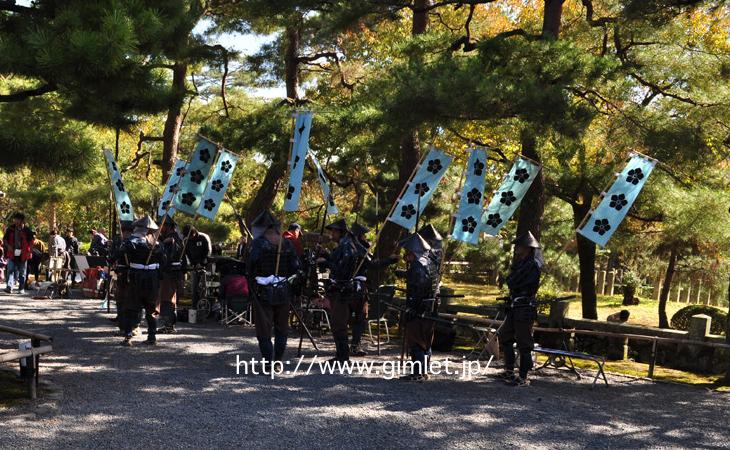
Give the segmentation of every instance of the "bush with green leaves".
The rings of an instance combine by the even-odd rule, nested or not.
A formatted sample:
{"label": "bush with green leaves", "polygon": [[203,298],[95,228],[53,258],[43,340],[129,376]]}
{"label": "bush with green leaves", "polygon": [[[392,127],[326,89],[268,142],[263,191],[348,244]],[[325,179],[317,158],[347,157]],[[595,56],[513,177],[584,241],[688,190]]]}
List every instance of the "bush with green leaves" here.
{"label": "bush with green leaves", "polygon": [[727,313],[717,308],[706,305],[690,305],[681,309],[675,313],[670,322],[672,327],[679,330],[688,331],[692,316],[699,314],[704,314],[710,316],[712,319],[710,332],[713,334],[724,334],[727,318]]}

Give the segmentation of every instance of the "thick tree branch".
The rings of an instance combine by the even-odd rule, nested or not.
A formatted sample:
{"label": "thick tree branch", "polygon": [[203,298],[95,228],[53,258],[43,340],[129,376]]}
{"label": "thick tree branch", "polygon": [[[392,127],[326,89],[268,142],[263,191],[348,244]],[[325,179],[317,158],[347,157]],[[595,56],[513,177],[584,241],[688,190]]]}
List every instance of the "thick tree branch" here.
{"label": "thick tree branch", "polygon": [[55,91],[57,88],[54,84],[49,83],[36,88],[17,92],[10,94],[4,95],[0,95],[0,103],[15,102],[23,101],[29,98],[43,95],[47,93]]}
{"label": "thick tree branch", "polygon": [[589,24],[593,27],[599,27],[604,26],[610,23],[616,23],[617,19],[614,17],[602,17],[594,20],[594,9],[592,0],[582,0],[582,4],[586,9],[586,19]]}
{"label": "thick tree branch", "polygon": [[487,158],[500,162],[509,162],[510,160],[506,156],[501,149],[490,144],[484,143],[479,140],[467,137],[461,134],[453,128],[446,128],[449,132],[453,134],[460,139],[468,143],[472,143],[496,153],[501,157],[501,159],[491,158]]}
{"label": "thick tree branch", "polygon": [[325,52],[321,52],[310,55],[304,56],[299,56],[296,58],[298,63],[307,63],[315,61],[322,58],[334,59],[338,58],[336,51],[327,51]]}

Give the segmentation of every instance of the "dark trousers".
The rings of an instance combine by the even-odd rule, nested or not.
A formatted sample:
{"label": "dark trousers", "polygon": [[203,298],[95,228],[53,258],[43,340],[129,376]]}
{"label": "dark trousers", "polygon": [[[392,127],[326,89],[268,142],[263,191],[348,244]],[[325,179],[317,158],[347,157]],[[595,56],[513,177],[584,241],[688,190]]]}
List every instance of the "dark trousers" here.
{"label": "dark trousers", "polygon": [[192,305],[193,309],[196,309],[202,292],[200,292],[198,286],[200,282],[200,278],[202,274],[196,270],[191,271],[191,284],[192,290],[191,294],[192,298]]}
{"label": "dark trousers", "polygon": [[142,309],[144,309],[148,328],[148,340],[153,341],[156,339],[157,324],[157,317],[159,316],[158,301],[159,280],[157,271],[142,271],[132,270],[130,274],[130,282],[128,286],[128,300],[124,317],[124,335],[131,338],[132,330],[139,324],[139,316]]}
{"label": "dark trousers", "polygon": [[160,318],[164,325],[171,326],[176,323],[176,306],[179,293],[182,292],[182,272],[170,272],[163,275],[159,288],[159,304]]}
{"label": "dark trousers", "polygon": [[361,340],[363,333],[367,326],[369,308],[368,303],[368,295],[357,295],[351,302],[351,309],[354,314],[354,318],[352,320],[352,333],[351,344],[355,347],[360,345]]}
{"label": "dark trousers", "polygon": [[[269,361],[275,360],[280,361],[283,357],[286,347],[288,337],[289,317],[289,303],[273,305],[262,302],[254,296],[253,303],[253,312],[255,324],[256,335],[261,353],[262,359]],[[275,337],[273,345],[271,339],[272,333],[273,328]]]}
{"label": "dark trousers", "polygon": [[405,334],[406,346],[409,350],[414,367],[414,373],[424,375],[427,370],[432,352],[431,347],[433,340],[435,327],[435,323],[431,320],[420,318],[415,318],[406,322],[405,327]]}
{"label": "dark trousers", "polygon": [[532,355],[532,351],[534,347],[533,332],[533,324],[536,317],[536,311],[534,307],[526,307],[514,308],[508,311],[503,325],[499,333],[500,344],[503,348],[505,368],[508,371],[513,371],[516,359],[514,348],[515,341],[520,354],[520,364],[519,373],[522,378],[526,378],[528,371],[533,367]]}
{"label": "dark trousers", "polygon": [[349,360],[349,355],[348,334],[347,327],[352,315],[353,307],[353,303],[350,297],[345,297],[338,292],[329,292],[328,295],[330,302],[330,323],[332,328],[333,336],[336,348],[336,359],[340,361],[345,361]]}
{"label": "dark trousers", "polygon": [[117,324],[121,331],[124,331],[124,322],[125,312],[127,308],[129,292],[128,281],[127,283],[126,274],[118,274],[114,284],[114,295],[116,307],[117,319]]}
{"label": "dark trousers", "polygon": [[28,261],[28,269],[27,271],[25,285],[28,285],[29,277],[31,274],[34,275],[34,282],[38,283],[40,278],[40,274],[41,256],[34,255],[31,260]]}

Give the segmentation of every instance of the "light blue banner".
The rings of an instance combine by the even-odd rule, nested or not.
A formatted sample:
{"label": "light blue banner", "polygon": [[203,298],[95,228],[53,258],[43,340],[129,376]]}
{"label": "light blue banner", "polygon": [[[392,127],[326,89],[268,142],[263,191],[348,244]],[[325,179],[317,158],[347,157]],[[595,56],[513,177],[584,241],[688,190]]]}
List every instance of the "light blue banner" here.
{"label": "light blue banner", "polygon": [[187,165],[187,169],[177,194],[174,198],[173,205],[176,210],[191,215],[195,215],[201,203],[203,194],[207,184],[208,177],[211,167],[216,159],[217,153],[217,145],[204,138],[199,136],[199,139],[195,149]]}
{"label": "light blue banner", "polygon": [[458,212],[455,218],[454,227],[452,234],[452,238],[466,243],[474,245],[478,243],[479,235],[479,222],[483,203],[485,183],[487,157],[485,149],[472,149],[470,157],[467,164],[465,180],[462,193]]}
{"label": "light blue banner", "polygon": [[387,219],[409,230],[415,227],[417,215],[421,214],[429,202],[440,181],[453,160],[452,156],[435,148],[431,148],[427,156],[422,162],[415,175],[409,182],[404,192],[398,200],[391,214]]}
{"label": "light blue banner", "polygon": [[487,208],[482,214],[479,233],[484,232],[489,235],[496,236],[502,228],[515,212],[539,172],[541,166],[529,160],[522,157],[518,157],[499,188],[495,193]]}
{"label": "light blue banner", "polygon": [[309,156],[315,167],[321,187],[323,198],[325,202],[327,215],[338,215],[338,209],[334,201],[331,191],[331,185],[322,168],[315,156],[310,152]]}
{"label": "light blue banner", "polygon": [[172,201],[174,197],[175,191],[179,188],[178,184],[184,172],[186,164],[185,160],[177,159],[170,175],[164,191],[161,197],[157,213],[158,217],[162,217],[166,214],[171,217],[175,214],[175,209],[172,205]]}
{"label": "light blue banner", "polygon": [[226,150],[222,150],[219,157],[202,200],[198,209],[197,214],[212,220],[214,220],[221,204],[223,202],[225,193],[230,183],[231,179],[239,158],[238,156]]}
{"label": "light blue banner", "polygon": [[130,197],[122,180],[120,172],[113,155],[109,149],[104,149],[104,155],[106,160],[109,176],[118,214],[121,221],[131,221],[135,220],[134,213]]}
{"label": "light blue banner", "polygon": [[288,188],[285,194],[284,211],[297,211],[299,207],[305,161],[309,146],[308,144],[312,122],[313,114],[308,110],[303,112],[297,112],[295,116],[295,125],[291,156],[289,163],[289,171],[290,175]]}
{"label": "light blue banner", "polygon": [[599,205],[588,215],[582,227],[576,231],[598,245],[604,247],[623,220],[644,186],[649,176],[656,165],[656,161],[642,155],[633,154],[629,162],[622,172],[618,174],[617,179],[603,197]]}

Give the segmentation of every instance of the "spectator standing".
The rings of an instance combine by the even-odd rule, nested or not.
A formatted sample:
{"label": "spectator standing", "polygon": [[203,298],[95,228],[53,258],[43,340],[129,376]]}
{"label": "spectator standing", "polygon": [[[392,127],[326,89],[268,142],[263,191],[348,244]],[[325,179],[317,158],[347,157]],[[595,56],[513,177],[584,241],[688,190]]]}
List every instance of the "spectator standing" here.
{"label": "spectator standing", "polygon": [[101,256],[106,257],[108,253],[107,242],[108,240],[104,234],[100,231],[93,229],[90,230],[91,237],[91,241],[90,245],[89,254],[93,256]]}
{"label": "spectator standing", "polygon": [[297,256],[300,260],[303,256],[304,252],[303,246],[301,240],[302,229],[300,225],[296,223],[289,224],[289,226],[287,231],[283,233],[283,238],[290,241],[293,245]]}
{"label": "spectator standing", "polygon": [[1,245],[0,248],[0,282],[5,282],[6,277],[5,275],[5,271],[7,264],[7,259],[5,258],[4,249]]}
{"label": "spectator standing", "polygon": [[31,273],[34,277],[34,284],[35,288],[39,288],[40,270],[42,260],[48,251],[48,247],[42,240],[38,238],[36,233],[32,232],[33,240],[31,251],[32,255],[29,265],[28,273],[26,276],[26,286],[28,286],[29,280]]}
{"label": "spectator standing", "polygon": [[75,237],[73,228],[67,228],[65,234],[64,239],[66,243],[66,250],[71,256],[79,254],[79,240]]}
{"label": "spectator standing", "polygon": [[15,281],[18,281],[20,294],[25,294],[25,278],[27,266],[27,262],[32,258],[31,246],[32,242],[31,230],[25,224],[25,217],[23,213],[18,212],[13,215],[13,224],[6,229],[3,239],[3,243],[8,260],[7,267],[7,284],[5,292],[11,294]]}
{"label": "spectator standing", "polygon": [[65,239],[58,234],[58,230],[54,228],[51,232],[50,245],[50,256],[64,256],[67,249],[66,243]]}
{"label": "spectator standing", "polygon": [[236,259],[243,261],[245,260],[247,247],[248,243],[247,235],[243,235],[240,239],[237,245],[236,252]]}

